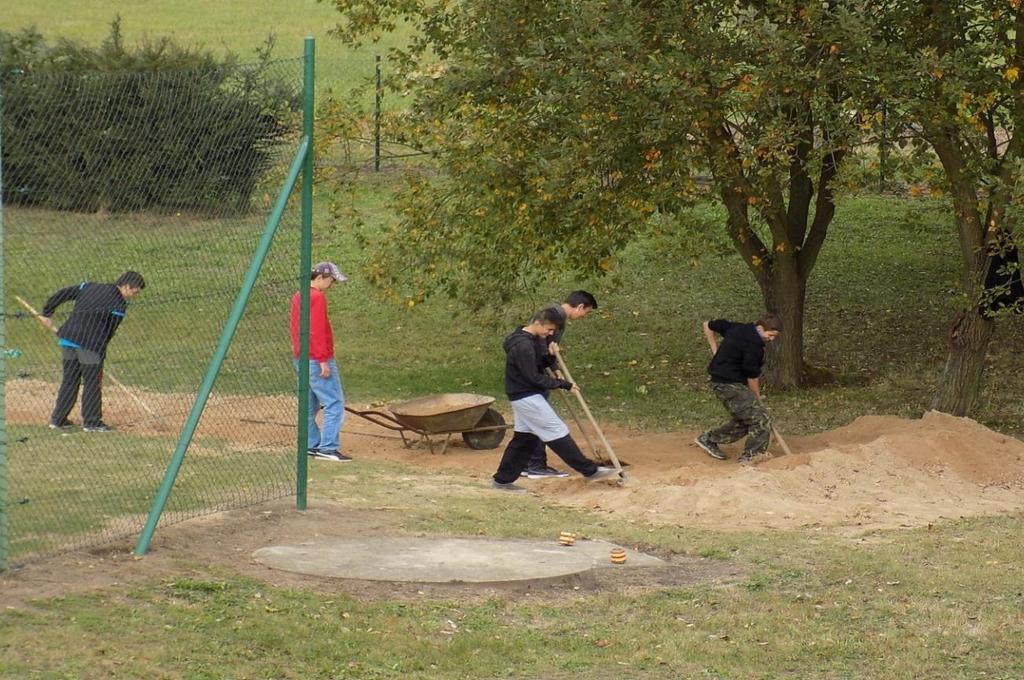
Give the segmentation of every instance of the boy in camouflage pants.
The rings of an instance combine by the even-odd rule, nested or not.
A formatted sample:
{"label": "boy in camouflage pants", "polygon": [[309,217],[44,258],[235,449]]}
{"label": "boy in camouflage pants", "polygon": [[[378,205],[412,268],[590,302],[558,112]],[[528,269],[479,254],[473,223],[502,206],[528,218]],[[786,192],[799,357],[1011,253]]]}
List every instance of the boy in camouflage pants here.
{"label": "boy in camouflage pants", "polygon": [[[718,445],[732,443],[747,435],[743,453],[738,460],[744,465],[767,449],[771,433],[770,418],[760,402],[760,377],[763,365],[765,343],[775,340],[782,328],[781,322],[775,315],[769,314],[754,324],[736,323],[723,319],[716,319],[703,323],[703,331],[714,356],[708,367],[712,390],[732,416],[727,423],[698,437],[694,442],[713,458],[724,461],[727,457]],[[722,335],[722,343],[718,344],[718,335]]]}

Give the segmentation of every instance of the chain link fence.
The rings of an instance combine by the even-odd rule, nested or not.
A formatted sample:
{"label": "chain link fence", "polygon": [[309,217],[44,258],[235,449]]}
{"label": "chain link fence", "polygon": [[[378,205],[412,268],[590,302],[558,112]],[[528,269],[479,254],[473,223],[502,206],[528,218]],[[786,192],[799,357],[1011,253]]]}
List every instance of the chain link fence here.
{"label": "chain link fence", "polygon": [[[6,522],[10,563],[130,536],[140,531],[260,236],[300,136],[303,59],[207,65],[179,70],[137,68],[125,71],[56,68],[8,70],[0,78],[0,116],[2,120],[4,377],[6,461],[0,448],[0,474],[6,464],[6,499],[0,488],[0,522]],[[290,202],[164,512],[160,525],[295,494],[295,379],[288,339],[289,299],[296,289],[300,223],[298,200]],[[69,332],[68,317],[79,305],[97,303],[85,293],[105,293],[114,303],[94,332],[107,333],[111,313],[118,320],[110,342]],[[84,391],[64,423],[56,406],[61,380],[90,379],[89,349],[101,359],[101,404]],[[142,274],[146,287],[122,306],[110,285],[126,270]],[[86,427],[97,412],[110,430]],[[49,313],[63,341],[37,317]]]}

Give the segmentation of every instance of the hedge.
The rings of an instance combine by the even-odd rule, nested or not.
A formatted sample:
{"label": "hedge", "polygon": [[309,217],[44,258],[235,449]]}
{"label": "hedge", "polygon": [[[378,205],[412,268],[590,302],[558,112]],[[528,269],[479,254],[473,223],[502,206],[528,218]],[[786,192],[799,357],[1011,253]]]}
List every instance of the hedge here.
{"label": "hedge", "polygon": [[196,210],[246,210],[255,186],[276,158],[277,144],[292,131],[296,112],[301,108],[301,61],[273,62],[267,49],[255,64],[242,64],[231,54],[218,58],[206,51],[178,46],[168,38],[127,49],[122,43],[119,22],[115,19],[109,36],[97,48],[63,39],[49,46],[34,28],[12,34],[0,31],[0,114],[2,121],[3,200],[8,203],[77,211]]}

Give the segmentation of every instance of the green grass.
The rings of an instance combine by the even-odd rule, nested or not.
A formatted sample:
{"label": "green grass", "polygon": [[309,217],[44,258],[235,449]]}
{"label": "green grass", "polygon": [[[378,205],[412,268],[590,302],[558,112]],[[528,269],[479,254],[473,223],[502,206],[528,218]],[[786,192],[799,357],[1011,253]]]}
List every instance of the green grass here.
{"label": "green grass", "polygon": [[631,589],[593,591],[566,585],[525,594],[408,595],[381,599],[349,596],[344,588],[324,591],[279,587],[247,577],[229,566],[181,562],[179,576],[109,586],[95,593],[55,598],[0,612],[0,677],[86,678],[467,678],[523,677],[724,678],[1018,678],[1024,671],[1016,642],[1024,631],[1019,615],[1021,566],[1016,537],[1024,526],[1022,515],[954,522],[928,529],[874,533],[855,540],[814,532],[732,533],[724,535],[678,527],[648,527],[574,509],[542,505],[538,499],[483,496],[457,479],[422,473],[396,496],[395,481],[402,467],[368,461],[355,476],[344,470],[318,479],[318,492],[355,511],[384,502],[405,504],[393,517],[410,533],[550,537],[569,525],[586,535],[688,554],[715,552],[723,570],[740,569],[739,583]]}
{"label": "green grass", "polygon": [[[8,522],[12,529],[10,551],[18,561],[37,553],[45,554],[135,534],[140,531],[175,445],[178,435],[144,436],[123,432],[113,435],[96,435],[76,431],[66,434],[37,426],[11,425],[7,427]],[[240,498],[265,500],[295,493],[290,478],[295,455],[288,444],[254,452],[252,447],[219,438],[200,436],[194,440],[193,452],[180,472],[163,521],[175,521],[208,513],[211,507],[241,506]]]}
{"label": "green grass", "polygon": [[[849,539],[822,532],[720,533],[650,526],[525,499],[483,497],[458,475],[409,474],[405,466],[364,461],[357,476],[343,470],[314,480],[312,498],[329,498],[356,512],[401,504],[391,519],[398,530],[419,534],[551,537],[568,525],[587,535],[710,558],[746,574],[739,583],[610,592],[560,590],[548,596],[434,597],[371,600],[270,586],[227,566],[181,563],[181,578],[137,582],[0,612],[0,677],[89,678],[328,678],[599,677],[612,673],[623,678],[1018,678],[1024,673],[1015,645],[1020,636],[1020,514]],[[354,401],[467,389],[501,395],[501,341],[509,320],[577,285],[593,289],[602,304],[599,312],[572,327],[563,344],[599,418],[654,428],[692,427],[721,418],[703,383],[706,351],[697,326],[707,316],[753,317],[759,311],[756,287],[732,256],[709,254],[692,262],[686,250],[652,241],[633,246],[607,281],[577,281],[560,275],[509,310],[478,318],[441,299],[410,313],[378,302],[360,274],[364,255],[350,230],[320,215],[316,251],[339,261],[354,279],[329,293],[347,392]],[[944,203],[858,197],[844,201],[811,288],[808,304],[808,357],[840,375],[837,386],[768,397],[787,431],[819,431],[866,413],[921,414],[944,358],[944,328],[955,301],[956,262]],[[35,276],[48,258],[95,272],[140,260],[155,277],[111,348],[111,369],[153,388],[182,389],[197,380],[217,327],[196,311],[224,313],[254,234],[253,225],[226,221],[207,225],[145,217],[91,217],[85,222],[97,247],[84,248],[67,238],[70,216],[14,210],[6,213],[8,295],[23,288],[39,299],[70,274]],[[276,251],[231,361],[241,362],[225,384],[235,392],[284,392],[291,386],[284,321],[292,277],[288,256]],[[1019,319],[1002,324],[990,358],[988,390],[978,415],[1006,431],[1021,432],[1021,408],[1012,369],[1022,348]],[[27,354],[7,366],[56,370],[50,337],[42,344],[32,319],[8,319],[11,346],[25,346]],[[371,235],[389,214],[389,180],[370,180],[355,195]],[[34,455],[47,448],[42,428],[24,428]],[[100,477],[111,473],[98,450],[81,458]],[[132,440],[141,457],[149,461],[150,442]],[[286,231],[280,247],[286,251],[295,233]],[[116,238],[132,227],[132,239]]]}
{"label": "green grass", "polygon": [[328,3],[311,0],[247,0],[243,2],[210,2],[206,0],[178,0],[174,2],[157,2],[81,0],[71,3],[54,0],[40,0],[29,3],[9,3],[4,8],[3,30],[11,31],[34,25],[50,41],[63,37],[82,40],[95,44],[107,36],[110,22],[120,14],[125,38],[129,44],[140,41],[143,37],[156,38],[171,36],[180,44],[206,47],[218,52],[231,50],[246,60],[254,59],[258,48],[272,33],[276,39],[275,55],[279,58],[302,57],[304,37],[311,35],[317,40],[317,78],[319,90],[332,89],[342,94],[374,77],[374,55],[386,56],[386,47],[405,43],[408,34],[402,31],[384,38],[381,43],[356,50],[349,49],[328,34],[340,17]]}
{"label": "green grass", "polygon": [[[719,406],[705,390],[707,350],[699,330],[701,320],[717,316],[751,320],[759,313],[760,298],[752,279],[732,253],[697,258],[653,241],[638,242],[624,254],[614,275],[601,280],[577,280],[561,273],[511,307],[476,316],[445,300],[435,299],[411,312],[379,301],[361,273],[366,255],[347,226],[319,214],[314,258],[337,259],[353,280],[328,294],[348,398],[361,403],[458,390],[502,396],[501,339],[515,320],[573,288],[585,287],[596,293],[601,309],[570,328],[563,343],[569,365],[601,419],[655,429],[693,428],[720,419]],[[787,432],[823,431],[870,413],[918,416],[927,409],[946,355],[947,328],[957,302],[957,259],[943,201],[854,197],[843,202],[808,292],[805,342],[808,361],[837,375],[837,383],[813,390],[768,394],[768,401]],[[262,225],[258,219],[204,223],[182,217],[85,216],[7,209],[7,308],[15,307],[14,293],[41,303],[54,287],[80,279],[112,277],[124,267],[138,267],[151,280],[110,349],[110,367],[122,380],[162,391],[189,392],[196,388]],[[219,388],[231,393],[288,393],[293,383],[287,344],[287,307],[294,281],[294,223],[282,231],[237,337]],[[1024,318],[1002,320],[989,352],[984,395],[975,414],[981,421],[1009,433],[1024,433],[1024,414],[1013,371],[1024,348]],[[57,379],[56,351],[30,317],[8,321],[9,345],[25,351],[10,367],[24,374]],[[371,234],[393,216],[389,211],[390,180],[369,178],[353,199]],[[33,275],[52,260],[69,263],[59,278]],[[84,250],[68,233],[88,229],[92,245]]]}

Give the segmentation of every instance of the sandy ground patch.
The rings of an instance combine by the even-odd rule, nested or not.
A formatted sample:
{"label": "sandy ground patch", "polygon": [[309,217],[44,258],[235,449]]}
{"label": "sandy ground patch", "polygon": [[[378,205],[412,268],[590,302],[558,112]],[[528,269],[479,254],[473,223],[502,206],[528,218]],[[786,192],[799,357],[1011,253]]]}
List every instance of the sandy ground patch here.
{"label": "sandy ground patch", "polygon": [[[714,461],[693,444],[694,432],[649,433],[608,426],[604,430],[620,458],[629,463],[627,485],[587,484],[577,474],[567,479],[523,480],[523,486],[551,501],[598,510],[650,523],[728,530],[817,526],[861,530],[918,526],[946,519],[1013,511],[1024,507],[1024,442],[990,430],[972,420],[931,412],[917,420],[867,415],[844,427],[807,437],[786,437],[794,455],[772,457],[746,467],[736,464],[740,444],[733,445],[730,461]],[[398,435],[350,413],[344,425],[343,450],[357,459],[399,461],[418,469],[458,470],[486,486],[504,448],[474,452],[455,435],[446,454],[432,454],[425,446],[404,447]],[[226,396],[213,394],[198,429],[201,435],[219,437],[241,446],[276,448],[294,446],[295,400],[288,396]],[[105,389],[105,410],[107,421],[133,434],[168,433],[185,421],[191,402],[189,396],[132,390],[161,419],[155,419],[124,393],[108,384]],[[7,418],[9,423],[44,422],[57,386],[43,381],[15,380],[8,382]],[[562,468],[561,461],[549,451],[549,462]]]}

